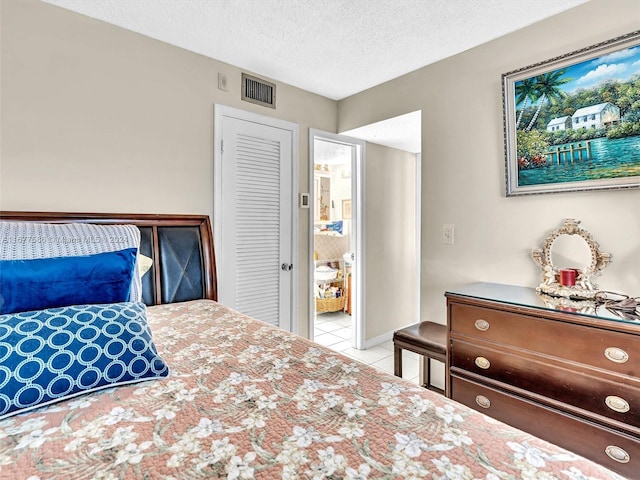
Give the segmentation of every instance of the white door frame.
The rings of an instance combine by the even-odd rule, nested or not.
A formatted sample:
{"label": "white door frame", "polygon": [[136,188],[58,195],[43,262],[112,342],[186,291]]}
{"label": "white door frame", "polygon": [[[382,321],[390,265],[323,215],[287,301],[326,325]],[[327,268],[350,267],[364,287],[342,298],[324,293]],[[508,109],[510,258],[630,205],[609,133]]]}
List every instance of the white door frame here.
{"label": "white door frame", "polygon": [[365,316],[364,305],[365,279],[364,275],[365,269],[364,261],[365,255],[364,216],[365,212],[364,197],[364,170],[363,163],[365,156],[365,148],[366,142],[360,139],[314,129],[309,129],[309,210],[310,214],[309,223],[309,299],[309,327],[310,337],[313,341],[313,328],[315,309],[313,288],[315,267],[313,254],[314,248],[314,223],[313,214],[315,206],[314,183],[314,139],[317,138],[337,143],[360,146],[360,155],[352,155],[351,163],[352,181],[352,213],[355,220],[353,224],[353,243],[357,256],[354,263],[354,269],[355,287],[351,286],[355,294],[352,298],[352,315],[355,320],[352,324],[352,346],[357,349],[365,349],[365,335],[364,320]]}
{"label": "white door frame", "polygon": [[415,220],[416,224],[416,279],[416,313],[417,317],[414,321],[420,322],[422,317],[421,306],[421,260],[422,216],[422,157],[421,153],[416,153],[416,182],[415,186],[416,190],[415,208],[416,212],[416,216]]}
{"label": "white door frame", "polygon": [[[222,129],[223,117],[230,117],[247,122],[251,122],[290,131],[292,135],[292,193],[290,201],[293,206],[292,213],[292,248],[291,257],[293,261],[293,270],[292,275],[299,275],[300,270],[296,264],[299,258],[298,247],[298,210],[297,205],[299,150],[299,126],[294,123],[279,119],[258,114],[219,104],[214,104],[214,157],[213,161],[214,189],[214,199],[212,224],[215,248],[221,251],[223,247],[221,233],[223,210],[222,203],[222,177],[221,173],[222,153]],[[298,292],[295,286],[297,282],[293,280],[291,291],[291,321],[290,330],[294,333],[298,333]]]}

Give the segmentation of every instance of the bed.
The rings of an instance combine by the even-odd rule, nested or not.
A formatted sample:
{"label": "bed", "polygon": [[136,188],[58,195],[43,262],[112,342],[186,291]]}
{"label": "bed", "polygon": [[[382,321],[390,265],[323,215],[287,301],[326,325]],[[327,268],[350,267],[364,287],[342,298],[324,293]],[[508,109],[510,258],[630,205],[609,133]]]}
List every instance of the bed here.
{"label": "bed", "polygon": [[[56,275],[79,257],[112,261],[117,251],[41,258],[43,238],[8,239],[16,224],[32,233],[34,225],[134,225],[141,234],[136,258],[126,260],[140,269],[142,255],[150,261],[149,271],[132,273],[127,298],[120,302],[61,305],[0,315],[0,398],[16,396],[15,382],[27,383],[28,365],[39,371],[48,369],[68,383],[91,387],[30,405],[23,399],[0,412],[0,479],[189,479],[193,478],[376,479],[406,478],[471,479],[621,479],[617,474],[572,453],[503,424],[440,395],[363,364],[300,337],[241,314],[216,302],[215,258],[209,219],[204,216],[83,214],[1,212],[0,217],[0,275],[5,297],[11,297],[10,273],[16,265],[36,265],[34,279],[43,263]],[[100,331],[109,338],[101,347],[108,356],[130,347],[137,354],[125,368],[135,378],[121,381],[110,373],[119,359],[97,369],[85,343],[73,349],[81,368],[75,379],[56,362],[67,344],[99,342]],[[69,318],[102,322],[99,327],[87,324],[73,331]],[[33,360],[46,346],[59,349],[42,361]],[[76,290],[89,294],[102,290],[85,281]],[[143,349],[148,358],[142,369],[135,366]],[[109,377],[106,384],[97,384],[93,374]],[[6,247],[19,241],[30,246]],[[15,365],[14,353],[24,357]]]}

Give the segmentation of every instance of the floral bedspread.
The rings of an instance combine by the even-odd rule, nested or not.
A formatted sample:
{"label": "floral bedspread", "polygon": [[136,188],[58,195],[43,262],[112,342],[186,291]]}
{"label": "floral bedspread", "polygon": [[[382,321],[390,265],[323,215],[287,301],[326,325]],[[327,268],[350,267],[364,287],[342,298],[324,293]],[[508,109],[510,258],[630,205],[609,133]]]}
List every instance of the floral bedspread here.
{"label": "floral bedspread", "polygon": [[77,397],[0,422],[0,478],[13,480],[78,479],[197,479],[201,478],[258,479],[384,479],[407,478],[451,479],[620,479],[603,467],[505,425],[435,393],[376,370],[309,341],[240,314],[214,302],[203,300],[148,308],[148,315],[155,343],[171,370],[169,377]]}

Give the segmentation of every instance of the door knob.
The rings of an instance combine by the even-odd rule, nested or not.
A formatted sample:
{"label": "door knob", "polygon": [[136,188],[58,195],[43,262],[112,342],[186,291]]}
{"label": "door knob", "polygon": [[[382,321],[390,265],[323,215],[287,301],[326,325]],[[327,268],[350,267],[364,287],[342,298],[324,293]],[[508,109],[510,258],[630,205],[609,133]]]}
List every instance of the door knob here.
{"label": "door knob", "polygon": [[291,271],[293,269],[293,265],[291,264],[284,263],[281,265],[281,269],[284,271]]}

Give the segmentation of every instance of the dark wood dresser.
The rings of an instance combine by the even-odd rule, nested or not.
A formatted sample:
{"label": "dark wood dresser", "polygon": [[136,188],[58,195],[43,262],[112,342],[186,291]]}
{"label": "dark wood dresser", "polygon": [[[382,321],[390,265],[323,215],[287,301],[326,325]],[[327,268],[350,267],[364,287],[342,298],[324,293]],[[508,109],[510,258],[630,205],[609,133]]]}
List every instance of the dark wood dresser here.
{"label": "dark wood dresser", "polygon": [[483,413],[593,460],[629,478],[640,478],[640,324],[620,317],[603,308],[555,306],[531,288],[478,282],[446,293],[449,331],[448,368],[446,391],[448,396]]}

